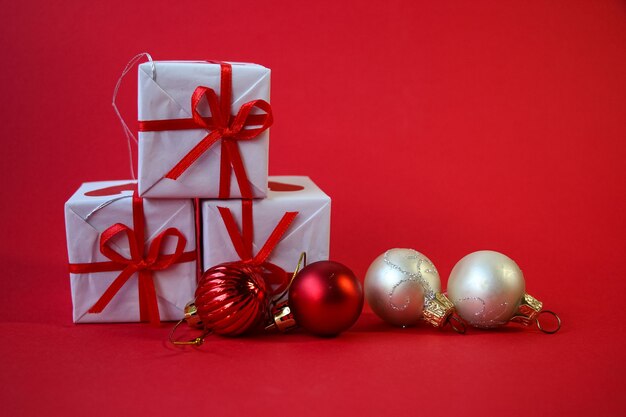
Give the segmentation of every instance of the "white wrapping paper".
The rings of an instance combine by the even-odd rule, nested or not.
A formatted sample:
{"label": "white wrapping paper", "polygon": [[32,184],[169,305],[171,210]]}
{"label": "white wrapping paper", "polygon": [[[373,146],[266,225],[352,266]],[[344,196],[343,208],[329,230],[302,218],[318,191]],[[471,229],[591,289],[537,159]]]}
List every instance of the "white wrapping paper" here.
{"label": "white wrapping paper", "polygon": [[[294,221],[274,250],[268,261],[273,263],[288,271],[293,271],[296,267],[301,252],[307,252],[308,263],[329,259],[330,217],[331,200],[309,177],[297,176],[271,176],[267,198],[253,201],[254,230],[253,255],[257,254],[285,213],[291,211],[299,211]],[[230,209],[241,231],[241,200],[212,200],[202,200],[203,269],[207,269],[220,263],[239,260],[221,216],[217,207],[226,207]]]}
{"label": "white wrapping paper", "polygon": [[[130,184],[126,188],[132,188],[133,181],[108,181],[102,182],[84,183],[65,205],[66,229],[69,263],[89,263],[110,261],[100,252],[99,243],[101,233],[115,223],[122,223],[133,229],[132,208],[132,190],[117,190],[107,191],[112,187]],[[93,314],[87,312],[98,300],[119,274],[120,271],[77,274],[70,274],[71,289],[73,304],[73,318],[75,323],[98,322],[140,322],[137,273],[131,277],[101,313]],[[172,264],[167,270],[152,272],[157,295],[161,321],[178,320],[184,316],[183,310],[186,303],[193,299],[196,285],[196,261]],[[155,236],[169,227],[177,228],[187,239],[185,252],[195,250],[195,226],[192,200],[172,199],[144,199],[143,204],[146,226],[145,235],[147,248]],[[125,238],[118,238],[112,245],[116,251],[126,258],[130,258],[129,241]],[[175,239],[166,238],[163,248],[163,254],[172,254],[175,249]],[[84,193],[105,189],[95,193],[108,195],[89,196]]]}
{"label": "white wrapping paper", "polygon": [[[220,172],[221,139],[219,140],[176,180],[165,178],[166,174],[198,143],[209,133],[203,129],[172,131],[140,132],[138,150],[139,194],[143,197],[186,198],[218,198]],[[220,65],[203,62],[155,61],[153,74],[151,62],[139,65],[138,96],[138,120],[158,120],[192,118],[191,97],[197,86],[205,86],[211,88],[220,94]],[[270,70],[255,64],[232,63],[232,99],[231,114],[235,115],[243,104],[256,99],[262,99],[269,102],[270,88]],[[240,151],[254,198],[266,197],[267,188],[269,128],[253,139],[238,142]],[[231,179],[230,198],[240,198],[241,194],[233,171]],[[200,114],[208,115],[208,105]],[[257,109],[252,109],[253,114],[263,113]]]}

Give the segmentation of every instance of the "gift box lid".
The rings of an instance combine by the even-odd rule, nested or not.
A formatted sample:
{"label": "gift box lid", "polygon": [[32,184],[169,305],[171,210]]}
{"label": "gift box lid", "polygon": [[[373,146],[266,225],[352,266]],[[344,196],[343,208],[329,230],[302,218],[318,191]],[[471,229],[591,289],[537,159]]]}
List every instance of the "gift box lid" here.
{"label": "gift box lid", "polygon": [[[69,233],[70,226],[82,223],[88,224],[92,234],[100,234],[115,223],[121,223],[133,227],[132,204],[132,197],[137,185],[135,180],[117,180],[117,181],[84,182],[65,204],[65,218]],[[145,228],[145,238],[147,242],[167,227],[175,227],[182,230],[193,229],[193,206],[190,199],[143,199],[143,205],[144,215],[146,219]],[[68,248],[70,256],[70,261],[78,261],[73,258],[86,252],[85,248],[81,248],[80,239],[73,239],[68,235]],[[127,240],[121,239],[114,244],[124,253],[128,253],[129,249]],[[187,245],[187,249],[193,249],[195,245],[194,233],[189,233]],[[169,251],[174,242],[166,242],[166,247]],[[81,259],[80,262],[88,262]]]}
{"label": "gift box lid", "polygon": [[268,176],[268,199],[317,199],[327,201],[331,200],[329,196],[325,193],[307,176]]}
{"label": "gift box lid", "polygon": [[[114,180],[112,181],[102,181],[82,183],[79,187],[66,203],[80,210],[80,207],[88,207],[92,208],[96,205],[103,204],[119,199],[132,197],[133,193],[137,188],[137,180]],[[81,217],[86,217],[89,212],[85,212]]]}
{"label": "gift box lid", "polygon": [[[190,106],[191,93],[199,86],[210,87],[220,95],[221,73],[220,65],[203,61],[154,61],[154,72],[152,63],[144,63],[139,65],[138,102],[138,114],[139,120],[155,120],[188,118],[192,117]],[[258,99],[262,99],[269,102],[270,96],[270,80],[271,70],[258,64],[229,62],[232,66],[232,95],[233,101],[231,106],[235,113],[244,103]],[[155,107],[154,103],[160,104]],[[257,112],[256,108],[253,113]]]}
{"label": "gift box lid", "polygon": [[[253,237],[252,248],[253,254],[258,253],[285,214],[290,211],[298,213],[270,256],[269,261],[287,270],[293,270],[301,253],[305,250],[311,262],[328,259],[329,255],[330,220],[331,198],[320,189],[308,176],[269,176],[269,190],[267,198],[253,200]],[[208,199],[202,201],[203,237],[204,244],[203,257],[205,269],[216,264],[239,259],[219,208],[227,208],[234,218],[241,232],[242,213],[242,200],[226,200]]]}

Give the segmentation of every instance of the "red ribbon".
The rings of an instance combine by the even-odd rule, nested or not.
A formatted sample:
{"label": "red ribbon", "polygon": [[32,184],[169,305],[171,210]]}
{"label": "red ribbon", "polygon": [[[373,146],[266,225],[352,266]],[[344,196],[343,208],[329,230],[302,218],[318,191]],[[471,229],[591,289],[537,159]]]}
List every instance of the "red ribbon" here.
{"label": "red ribbon", "polygon": [[[253,139],[271,126],[273,118],[270,104],[263,100],[253,100],[242,105],[236,116],[230,116],[230,110],[232,95],[232,69],[231,64],[220,62],[221,76],[220,97],[212,88],[201,86],[197,87],[191,96],[191,103],[192,119],[180,119],[139,121],[139,132],[156,131],[198,129],[204,129],[209,133],[166,174],[166,178],[177,179],[202,155],[221,138],[222,142],[220,168],[220,175],[219,198],[230,198],[231,173],[233,169],[243,198],[253,198],[252,192],[239,149],[238,141]],[[197,108],[204,97],[207,101],[211,112],[211,117],[202,116]],[[265,114],[250,114],[254,107],[262,110]],[[259,126],[254,128],[250,126]]]}
{"label": "red ribbon", "polygon": [[234,248],[242,261],[256,266],[260,266],[270,273],[266,275],[266,279],[272,284],[277,284],[279,287],[274,290],[274,294],[282,293],[287,287],[289,282],[287,278],[287,274],[282,268],[267,261],[272,252],[280,241],[299,212],[286,212],[272,232],[263,246],[255,256],[252,255],[253,233],[253,211],[252,200],[242,200],[242,228],[240,232],[236,222],[230,210],[225,207],[218,207],[221,216]]}
{"label": "red ribbon", "polygon": [[[173,264],[194,261],[196,257],[196,251],[184,252],[187,240],[183,234],[176,228],[169,228],[161,232],[152,240],[146,256],[144,241],[145,223],[143,207],[143,201],[135,191],[132,198],[133,228],[117,223],[106,229],[100,236],[100,252],[111,261],[88,263],[69,264],[70,273],[80,274],[98,272],[122,271],[95,304],[89,309],[89,313],[100,313],[120,290],[133,274],[138,273],[138,278],[140,317],[141,321],[149,321],[153,324],[158,325],[160,321],[157,298],[153,279],[152,272],[167,269]],[[128,240],[130,249],[130,258],[126,258],[115,250],[110,244],[118,235],[125,235]],[[177,239],[176,247],[173,254],[162,254],[164,242],[167,237],[173,237]]]}

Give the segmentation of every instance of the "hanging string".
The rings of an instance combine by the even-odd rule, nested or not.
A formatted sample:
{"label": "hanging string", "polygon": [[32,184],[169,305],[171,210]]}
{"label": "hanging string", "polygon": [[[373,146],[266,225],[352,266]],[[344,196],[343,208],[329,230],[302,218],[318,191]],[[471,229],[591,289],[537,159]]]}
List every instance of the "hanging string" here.
{"label": "hanging string", "polygon": [[137,143],[137,139],[123,118],[117,106],[116,101],[119,90],[123,79],[139,61],[145,57],[151,64],[151,78],[156,81],[156,70],[154,62],[150,54],[145,52],[136,55],[128,62],[121,74],[115,86],[112,99],[112,106],[123,128],[127,141],[128,150],[130,159],[130,169],[133,181],[136,179],[134,168],[132,150],[132,142]]}
{"label": "hanging string", "polygon": [[106,201],[102,203],[92,210],[85,216],[84,220],[86,221],[94,214],[103,208],[111,204],[116,201],[127,198],[132,198],[132,195],[121,195],[123,196],[116,197]]}

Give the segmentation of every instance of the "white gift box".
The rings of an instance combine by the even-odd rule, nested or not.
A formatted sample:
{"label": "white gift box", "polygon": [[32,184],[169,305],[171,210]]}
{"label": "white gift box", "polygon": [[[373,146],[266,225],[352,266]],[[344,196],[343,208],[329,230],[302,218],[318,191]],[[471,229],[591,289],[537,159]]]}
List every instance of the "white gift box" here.
{"label": "white gift box", "polygon": [[[308,263],[329,259],[330,217],[331,199],[310,178],[302,176],[269,176],[268,198],[253,200],[253,238],[252,255],[256,255],[263,246],[285,213],[297,211],[297,215],[267,260],[287,271],[293,271],[296,267],[300,254],[306,251]],[[236,221],[240,231],[242,226],[242,200],[219,200],[211,199],[201,201],[202,215],[202,238],[203,266],[205,270],[220,263],[240,260],[224,223],[219,207],[228,208]]]}
{"label": "white gift box", "polygon": [[[133,194],[136,184],[131,181],[85,182],[65,204],[66,230],[70,270],[76,265],[112,261],[101,252],[100,241],[102,234],[114,224],[121,223],[134,230],[133,215]],[[100,313],[88,312],[120,274],[122,267],[114,271],[102,272],[70,273],[71,292],[73,303],[73,319],[75,323],[98,322],[140,322],[138,273],[134,273]],[[143,208],[145,223],[145,255],[156,237],[168,228],[176,228],[187,240],[183,252],[195,252],[195,230],[193,200],[173,199],[143,199]],[[183,317],[185,304],[194,298],[196,283],[196,260],[171,264],[167,269],[152,272],[161,320],[178,320]],[[131,259],[129,238],[125,235],[110,240],[109,247],[126,259]],[[177,239],[169,235],[163,240],[160,255],[174,254]]]}
{"label": "white gift box", "polygon": [[[211,131],[197,127],[192,129],[152,131],[140,131],[138,141],[138,171],[139,195],[143,197],[182,198],[219,198],[220,162],[223,141],[219,140],[206,151],[177,179],[166,178],[167,173]],[[187,119],[193,118],[191,100],[195,89],[200,86],[212,88],[220,97],[221,65],[212,63],[187,61],[157,61],[140,64],[138,72],[138,116],[140,121]],[[232,63],[232,90],[231,115],[236,115],[244,103],[260,99],[269,102],[270,90],[270,70],[257,64]],[[237,142],[254,199],[265,197],[267,192],[269,130],[267,129],[252,139]],[[233,172],[230,187],[230,199],[243,197]],[[202,100],[201,116],[209,116],[210,112],[206,100]],[[259,109],[253,108],[251,114],[264,114]]]}

